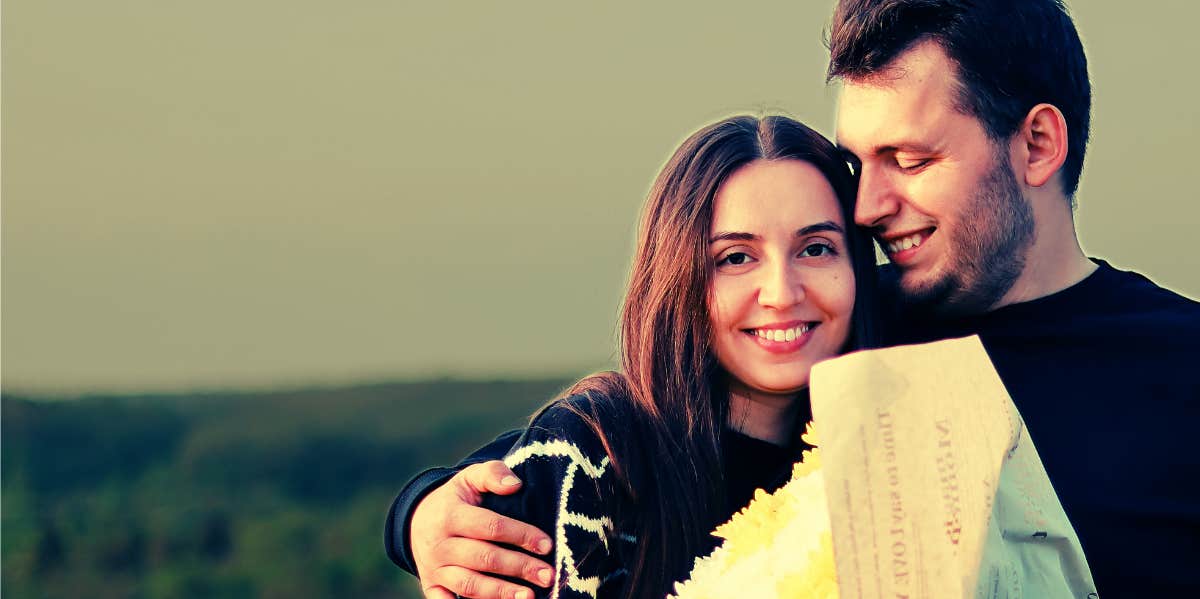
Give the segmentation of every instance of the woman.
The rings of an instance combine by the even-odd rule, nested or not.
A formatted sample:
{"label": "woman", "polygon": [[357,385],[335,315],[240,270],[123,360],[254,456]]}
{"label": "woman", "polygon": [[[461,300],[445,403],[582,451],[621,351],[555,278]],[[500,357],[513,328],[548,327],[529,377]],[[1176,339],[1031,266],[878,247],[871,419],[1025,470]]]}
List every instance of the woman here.
{"label": "woman", "polygon": [[809,369],[817,361],[873,343],[873,251],[869,238],[853,228],[854,177],[833,144],[802,124],[783,117],[724,119],[685,140],[658,176],[645,205],[621,321],[621,371],[587,377],[540,412],[505,461],[525,484],[515,496],[489,496],[483,506],[538,526],[554,536],[556,580],[544,596],[665,596],[675,581],[686,577],[694,558],[715,546],[709,531],[749,501],[755,487],[777,488],[803,448],[798,429],[811,418],[807,396]]}

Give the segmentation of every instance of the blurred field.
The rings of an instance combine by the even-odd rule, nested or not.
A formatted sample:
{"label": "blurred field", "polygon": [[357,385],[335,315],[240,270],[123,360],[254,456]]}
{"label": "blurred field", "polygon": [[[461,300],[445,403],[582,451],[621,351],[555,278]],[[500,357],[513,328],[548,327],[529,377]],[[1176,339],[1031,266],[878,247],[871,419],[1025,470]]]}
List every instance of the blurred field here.
{"label": "blurred field", "polygon": [[2,399],[2,592],[5,598],[110,597],[161,598],[212,597],[420,597],[412,580],[388,561],[382,549],[383,518],[396,491],[411,475],[428,465],[450,462],[523,420],[567,382],[560,380],[488,382],[439,381],[283,392],[153,396],[88,397],[72,400],[42,400],[5,394]]}

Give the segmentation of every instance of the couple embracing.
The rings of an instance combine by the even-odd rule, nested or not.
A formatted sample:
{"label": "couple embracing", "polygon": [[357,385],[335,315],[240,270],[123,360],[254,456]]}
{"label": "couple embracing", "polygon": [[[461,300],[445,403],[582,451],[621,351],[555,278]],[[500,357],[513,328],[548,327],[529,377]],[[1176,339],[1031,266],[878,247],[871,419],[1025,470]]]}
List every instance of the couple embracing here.
{"label": "couple embracing", "polygon": [[[621,320],[621,369],[586,378],[539,412],[526,429],[507,433],[454,467],[429,470],[410,481],[391,508],[385,533],[388,554],[402,567],[419,576],[428,597],[664,596],[714,544],[708,531],[747,503],[755,488],[778,488],[806,446],[799,436],[811,416],[807,390],[812,364],[854,350],[978,334],[1034,439],[1062,505],[1078,534],[1098,589],[1103,597],[1200,596],[1200,494],[1193,490],[1200,466],[1189,442],[1200,413],[1200,388],[1189,366],[1200,354],[1200,304],[1082,253],[1072,215],[1089,133],[1091,94],[1084,49],[1061,0],[842,0],[835,9],[830,34],[829,78],[841,81],[836,146],[802,124],[784,117],[735,117],[707,126],[684,141],[660,173],[644,206]],[[873,240],[887,253],[890,265],[875,268]]]}

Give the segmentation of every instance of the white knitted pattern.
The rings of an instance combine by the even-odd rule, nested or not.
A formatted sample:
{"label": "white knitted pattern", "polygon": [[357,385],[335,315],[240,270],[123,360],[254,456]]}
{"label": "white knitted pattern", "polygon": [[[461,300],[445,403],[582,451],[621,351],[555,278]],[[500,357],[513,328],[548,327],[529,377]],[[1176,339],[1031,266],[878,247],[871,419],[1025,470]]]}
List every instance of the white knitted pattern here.
{"label": "white knitted pattern", "polygon": [[[504,459],[504,463],[511,469],[534,457],[566,458],[564,469],[556,519],[556,579],[552,590],[551,599],[558,599],[561,579],[565,574],[567,587],[577,592],[596,598],[602,581],[599,576],[580,577],[572,550],[567,541],[566,527],[570,525],[596,535],[607,550],[608,538],[614,527],[612,520],[606,516],[595,517],[571,511],[568,501],[575,480],[576,472],[580,472],[594,480],[601,478],[608,470],[609,460],[607,456],[594,464],[572,443],[562,440],[534,442],[519,448]],[[610,573],[606,580],[617,573]]]}

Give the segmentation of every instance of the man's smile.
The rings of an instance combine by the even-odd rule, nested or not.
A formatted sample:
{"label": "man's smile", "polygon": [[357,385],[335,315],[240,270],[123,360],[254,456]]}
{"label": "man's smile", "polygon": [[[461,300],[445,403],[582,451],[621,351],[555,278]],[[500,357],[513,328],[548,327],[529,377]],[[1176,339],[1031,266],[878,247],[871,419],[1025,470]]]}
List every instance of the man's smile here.
{"label": "man's smile", "polygon": [[901,265],[911,262],[919,250],[936,231],[936,227],[933,227],[912,232],[878,236],[877,240],[889,258],[894,264]]}

